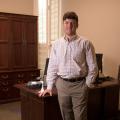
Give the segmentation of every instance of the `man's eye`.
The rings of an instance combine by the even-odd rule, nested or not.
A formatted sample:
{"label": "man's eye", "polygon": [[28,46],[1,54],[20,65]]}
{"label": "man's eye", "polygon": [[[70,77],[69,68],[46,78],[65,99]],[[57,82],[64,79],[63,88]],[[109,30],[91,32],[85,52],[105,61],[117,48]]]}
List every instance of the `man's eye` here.
{"label": "man's eye", "polygon": [[65,24],[68,24],[68,22],[65,22]]}

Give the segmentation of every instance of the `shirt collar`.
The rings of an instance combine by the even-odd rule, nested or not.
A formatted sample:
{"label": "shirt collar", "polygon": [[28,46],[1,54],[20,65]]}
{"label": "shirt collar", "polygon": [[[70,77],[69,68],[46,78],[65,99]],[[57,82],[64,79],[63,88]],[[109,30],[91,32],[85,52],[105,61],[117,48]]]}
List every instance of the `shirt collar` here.
{"label": "shirt collar", "polygon": [[64,39],[67,41],[69,41],[69,42],[77,39],[78,37],[77,33],[76,35],[74,35],[69,38],[67,37],[69,36],[64,35]]}

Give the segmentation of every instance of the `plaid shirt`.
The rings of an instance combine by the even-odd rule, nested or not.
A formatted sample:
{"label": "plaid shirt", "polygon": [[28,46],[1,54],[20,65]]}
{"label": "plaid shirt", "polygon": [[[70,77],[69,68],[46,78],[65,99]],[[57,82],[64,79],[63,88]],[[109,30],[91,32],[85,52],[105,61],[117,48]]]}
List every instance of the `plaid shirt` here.
{"label": "plaid shirt", "polygon": [[48,89],[52,89],[53,84],[59,75],[60,76],[64,78],[71,78],[82,77],[86,77],[86,83],[89,87],[90,85],[90,84],[94,82],[97,75],[98,70],[97,66],[95,53],[94,48],[91,42],[84,38],[77,35],[76,35],[72,37],[71,40],[68,41],[68,38],[65,36],[55,41],[55,42],[52,46],[49,63],[48,68],[46,82],[47,80],[47,87]]}

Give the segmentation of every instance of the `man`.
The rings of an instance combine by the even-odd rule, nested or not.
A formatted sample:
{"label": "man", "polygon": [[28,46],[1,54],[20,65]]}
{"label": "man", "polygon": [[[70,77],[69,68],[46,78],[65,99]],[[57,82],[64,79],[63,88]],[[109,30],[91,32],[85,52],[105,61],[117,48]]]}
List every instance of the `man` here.
{"label": "man", "polygon": [[96,60],[94,48],[91,42],[86,39],[82,37],[77,35],[76,30],[78,27],[78,17],[76,13],[74,12],[66,12],[63,17],[63,21],[64,31],[65,35],[61,38],[56,41],[55,42],[52,47],[49,63],[48,68],[46,82],[47,80],[47,88],[45,91],[39,92],[39,96],[44,96],[48,92],[51,96],[52,94],[52,87],[55,82],[58,93],[58,98],[62,116],[64,120],[87,120],[87,106],[88,92],[88,88],[93,87],[94,85],[95,79],[97,75],[98,70]]}

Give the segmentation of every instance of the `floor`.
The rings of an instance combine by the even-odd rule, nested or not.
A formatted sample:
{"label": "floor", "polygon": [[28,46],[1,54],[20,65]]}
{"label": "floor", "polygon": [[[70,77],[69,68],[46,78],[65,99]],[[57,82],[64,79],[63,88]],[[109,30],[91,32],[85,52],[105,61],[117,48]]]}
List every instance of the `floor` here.
{"label": "floor", "polygon": [[11,102],[13,103],[1,104],[0,105],[0,120],[21,120],[21,115],[20,108],[21,110],[20,106],[20,102]]}
{"label": "floor", "polygon": [[[20,108],[21,110],[20,103],[21,102],[11,102],[13,103],[1,104],[0,105],[0,120],[21,120],[21,115]],[[120,116],[116,119],[110,119],[113,120],[120,120]],[[119,107],[120,109],[120,104]]]}

